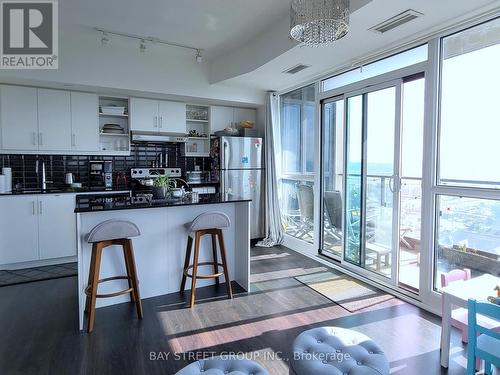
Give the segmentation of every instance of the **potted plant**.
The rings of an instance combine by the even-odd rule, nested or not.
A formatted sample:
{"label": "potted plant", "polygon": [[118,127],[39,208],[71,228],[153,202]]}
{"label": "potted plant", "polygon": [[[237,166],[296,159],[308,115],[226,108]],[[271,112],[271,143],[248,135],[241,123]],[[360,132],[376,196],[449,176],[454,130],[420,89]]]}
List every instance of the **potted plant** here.
{"label": "potted plant", "polygon": [[165,175],[161,175],[161,176],[156,177],[154,181],[152,190],[153,196],[156,199],[166,199],[168,196],[169,189],[174,186],[174,182],[170,177]]}

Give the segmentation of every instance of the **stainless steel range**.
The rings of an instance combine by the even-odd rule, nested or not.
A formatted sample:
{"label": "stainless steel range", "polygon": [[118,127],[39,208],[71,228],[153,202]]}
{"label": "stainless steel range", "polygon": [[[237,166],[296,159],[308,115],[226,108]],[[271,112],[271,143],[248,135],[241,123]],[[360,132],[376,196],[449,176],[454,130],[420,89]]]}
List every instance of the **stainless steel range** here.
{"label": "stainless steel range", "polygon": [[182,172],[181,168],[133,168],[131,170],[132,186],[133,194],[137,196],[137,193],[146,193],[150,192],[151,188],[153,187],[155,178],[159,176],[168,176],[174,178],[179,178],[182,176]]}

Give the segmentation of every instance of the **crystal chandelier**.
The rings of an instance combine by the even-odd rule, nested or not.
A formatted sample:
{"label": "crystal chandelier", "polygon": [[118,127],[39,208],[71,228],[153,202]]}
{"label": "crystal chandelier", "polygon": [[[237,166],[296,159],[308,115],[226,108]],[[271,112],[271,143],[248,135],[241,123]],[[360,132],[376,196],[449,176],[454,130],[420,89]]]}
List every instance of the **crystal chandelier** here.
{"label": "crystal chandelier", "polygon": [[327,43],[333,42],[345,36],[349,30],[349,0],[292,0],[291,7],[291,28],[290,33],[291,37],[304,44],[310,46],[316,46]]}

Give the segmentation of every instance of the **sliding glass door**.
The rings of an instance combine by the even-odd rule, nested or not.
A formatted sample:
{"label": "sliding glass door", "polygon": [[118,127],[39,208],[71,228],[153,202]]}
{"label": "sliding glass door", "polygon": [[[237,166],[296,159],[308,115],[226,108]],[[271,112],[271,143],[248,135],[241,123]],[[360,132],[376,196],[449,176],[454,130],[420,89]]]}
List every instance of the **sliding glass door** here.
{"label": "sliding glass door", "polygon": [[[396,285],[417,291],[419,287],[419,237],[421,216],[421,202],[422,148],[424,75],[393,81],[322,102],[323,152],[323,237],[322,250],[324,254],[369,272]],[[339,222],[342,222],[342,231],[338,230]],[[343,158],[343,174],[340,164]],[[402,151],[403,142],[406,149]]]}

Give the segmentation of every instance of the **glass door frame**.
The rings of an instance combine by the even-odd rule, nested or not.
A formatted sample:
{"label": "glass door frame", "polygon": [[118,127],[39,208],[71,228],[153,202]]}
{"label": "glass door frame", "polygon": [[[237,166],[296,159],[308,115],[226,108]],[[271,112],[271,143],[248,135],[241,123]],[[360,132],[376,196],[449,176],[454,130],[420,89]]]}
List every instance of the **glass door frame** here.
{"label": "glass door frame", "polygon": [[[392,284],[397,286],[399,267],[399,223],[400,201],[400,185],[401,165],[400,161],[401,147],[401,105],[402,100],[401,96],[403,79],[396,79],[384,83],[371,86],[345,94],[345,107],[344,132],[346,136],[344,140],[344,176],[347,176],[347,162],[348,106],[348,102],[350,98],[362,96],[362,152],[361,169],[362,173],[361,180],[361,222],[360,245],[360,263],[358,267],[369,272],[374,277],[386,280],[390,280]],[[368,136],[368,94],[383,90],[395,87],[394,137],[393,142],[394,151],[393,156],[393,172],[390,178],[393,182],[392,195],[392,215],[391,278],[386,277],[372,270],[366,268],[366,221],[367,182],[368,178],[367,170]],[[344,192],[347,192],[347,178],[344,178]],[[343,203],[343,212],[345,213],[345,203]],[[343,257],[345,262],[353,263]],[[344,223],[346,215],[344,214]]]}
{"label": "glass door frame", "polygon": [[[392,267],[396,268],[396,272],[392,272],[390,279],[374,272],[354,265],[343,258],[333,257],[327,252],[323,250],[323,236],[322,232],[323,220],[323,172],[323,147],[321,145],[318,179],[319,179],[320,193],[318,199],[318,212],[320,216],[316,221],[318,226],[317,234],[320,234],[318,244],[318,254],[335,261],[343,268],[369,280],[373,280],[377,283],[414,299],[426,302],[427,298],[422,298],[428,285],[425,279],[431,268],[427,266],[427,254],[421,256],[419,287],[418,294],[414,291],[409,290],[398,285],[398,268],[399,251],[393,251],[391,257]],[[332,90],[319,93],[317,100],[319,114],[318,119],[318,126],[321,130],[318,135],[318,143],[322,145],[323,130],[323,104],[330,102],[346,98],[393,86],[403,82],[403,78],[419,74],[424,74],[426,78],[426,93],[432,89],[428,77],[430,73],[429,62],[427,61],[351,84]],[[401,150],[398,146],[394,156],[398,158],[397,165],[398,194],[393,194],[394,199],[398,199],[397,206],[399,208],[401,168],[400,160]],[[394,136],[401,138],[401,105],[397,104],[397,131]],[[399,212],[393,217],[393,229],[395,216],[398,221],[397,226],[398,230],[393,231],[393,243],[399,239]],[[421,214],[423,223],[428,221],[425,217],[427,211],[422,203]],[[346,131],[347,106],[344,104],[344,132]],[[427,167],[424,162],[423,169],[423,186],[427,174],[425,171]],[[345,159],[346,137],[344,133],[343,146]],[[428,148],[425,144],[426,134],[424,134],[424,154]],[[343,213],[345,213],[345,198],[342,202]],[[342,226],[345,227],[345,214],[343,214]],[[428,252],[425,248],[425,241],[422,241],[423,247],[422,251]],[[401,90],[397,96],[397,100],[401,101]],[[345,166],[346,160],[344,160],[344,169],[343,173],[345,181]],[[344,244],[342,240],[342,254],[344,254]],[[426,108],[429,106],[426,97]],[[394,211],[397,205],[393,205]],[[422,200],[426,199],[423,195]]]}

